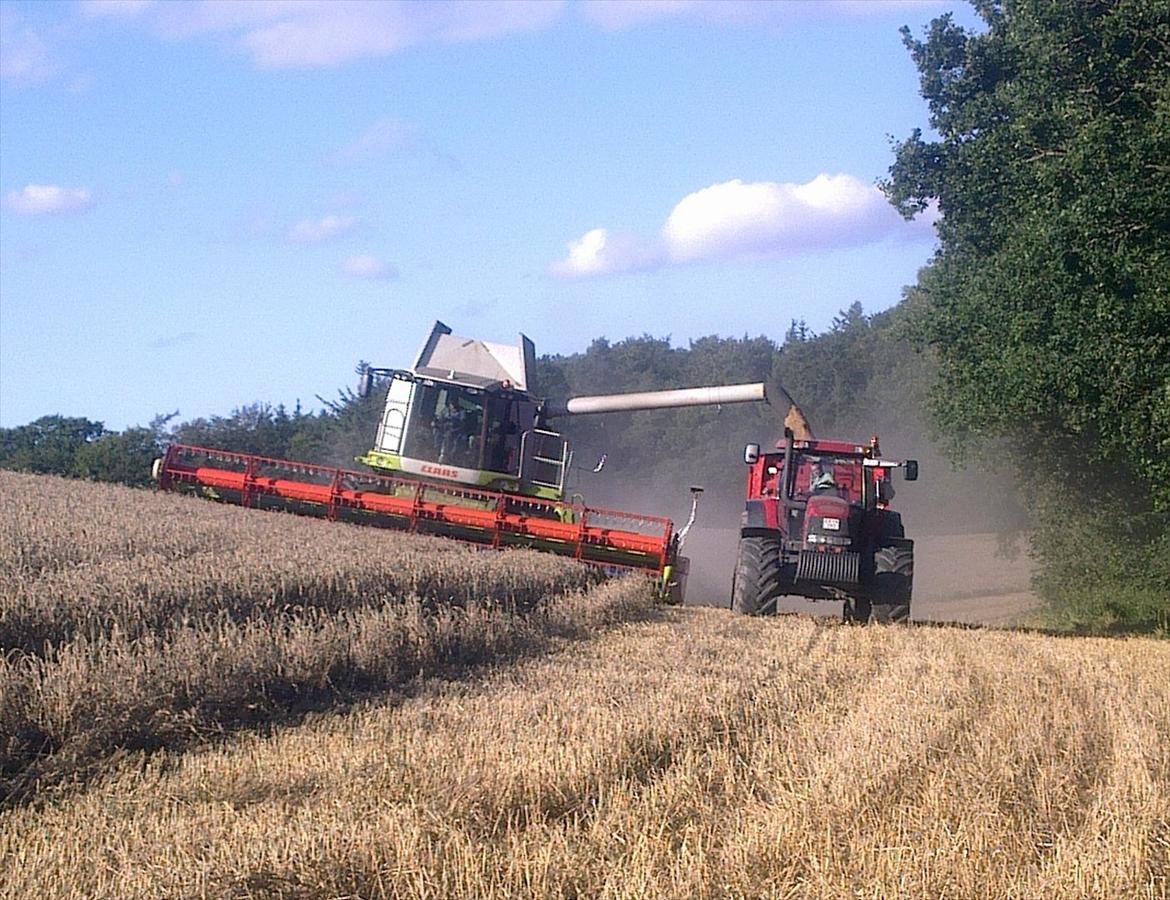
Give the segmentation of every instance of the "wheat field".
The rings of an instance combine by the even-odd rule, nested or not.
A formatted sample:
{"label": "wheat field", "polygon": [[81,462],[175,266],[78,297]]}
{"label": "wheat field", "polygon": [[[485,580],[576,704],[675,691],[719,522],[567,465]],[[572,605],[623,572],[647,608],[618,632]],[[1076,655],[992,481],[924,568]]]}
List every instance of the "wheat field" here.
{"label": "wheat field", "polygon": [[559,601],[600,581],[598,572],[534,553],[491,554],[441,540],[215,505],[187,498],[0,472],[0,777],[0,798],[23,799],[57,783],[89,776],[112,751],[173,749],[239,727],[263,725],[399,687],[423,671],[472,665],[538,649],[542,630],[581,626],[561,613]]}
{"label": "wheat field", "polygon": [[[287,659],[219,640],[212,625],[282,630],[290,649],[355,614],[411,609],[408,642],[395,616],[364,623],[367,645],[380,648],[363,679],[321,682],[309,707],[268,697],[266,685],[298,682],[255,671],[261,702],[255,719],[225,710],[195,717],[192,732],[136,747],[101,731],[71,760],[68,741],[9,755],[9,768],[40,767],[56,777],[21,781],[0,812],[0,895],[16,897],[1006,897],[1165,898],[1170,889],[1170,645],[1152,640],[1077,639],[987,630],[847,626],[808,618],[744,619],[721,609],[657,608],[642,577],[598,583],[565,562],[525,553],[479,554],[396,535],[80,484],[0,475],[0,535],[4,536],[0,606],[5,651],[0,680],[0,726],[9,729],[12,684],[61,659],[62,647],[121,640],[119,653],[168,662],[173,674],[211,648],[224,660],[239,652],[255,666],[288,666]],[[271,548],[310,540],[330,548],[319,564],[339,565],[347,544],[407,555],[388,593],[361,579],[361,552],[331,592],[301,581],[302,602],[272,605],[254,584],[249,605],[222,589],[233,570],[220,568],[212,590],[187,571],[195,616],[184,617],[180,590],[172,617],[151,613],[149,596],[107,582],[101,603],[78,570],[103,568],[75,546],[76,517],[50,527],[35,508],[51,493],[77,504],[106,503],[103,537],[112,560],[137,558],[114,532],[185,524],[188,535],[171,534],[177,568],[206,541],[234,566],[244,566],[258,539]],[[60,592],[34,616],[3,615],[42,578],[72,572],[77,608]],[[171,699],[135,702],[138,740],[185,709]],[[443,602],[437,560],[477,570],[453,581],[473,586]],[[152,621],[131,639],[103,622],[101,609]],[[108,698],[151,680],[143,675],[107,688]],[[21,538],[19,521],[39,521],[39,538]],[[8,552],[13,534],[24,541],[20,566]],[[411,582],[411,566],[431,566],[429,581]],[[347,658],[339,638],[320,659]],[[90,726],[79,718],[68,733],[81,742]],[[231,613],[214,613],[218,595]]]}

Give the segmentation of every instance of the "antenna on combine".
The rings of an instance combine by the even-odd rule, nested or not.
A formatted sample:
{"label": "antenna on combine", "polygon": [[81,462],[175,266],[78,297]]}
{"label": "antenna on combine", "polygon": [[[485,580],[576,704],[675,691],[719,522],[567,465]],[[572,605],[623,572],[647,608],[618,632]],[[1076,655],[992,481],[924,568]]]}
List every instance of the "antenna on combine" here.
{"label": "antenna on combine", "polygon": [[389,368],[373,367],[363,361],[356,366],[355,370],[359,377],[358,381],[357,392],[358,397],[364,399],[371,393],[375,377],[392,375],[394,370]]}

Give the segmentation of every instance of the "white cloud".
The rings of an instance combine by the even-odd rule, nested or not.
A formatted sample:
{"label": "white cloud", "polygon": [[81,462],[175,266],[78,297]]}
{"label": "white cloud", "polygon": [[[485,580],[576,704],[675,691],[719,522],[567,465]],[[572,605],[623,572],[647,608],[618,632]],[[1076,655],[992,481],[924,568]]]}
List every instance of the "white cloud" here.
{"label": "white cloud", "polygon": [[698,4],[697,0],[641,0],[641,2],[614,2],[614,0],[581,0],[577,8],[589,20],[607,30],[616,31],[638,26],[645,23],[667,18],[680,17],[689,13],[693,14]]}
{"label": "white cloud", "polygon": [[[579,0],[571,5],[566,0],[275,0],[88,0],[75,4],[76,18],[89,22],[101,19],[128,28],[145,28],[164,40],[214,39],[250,58],[260,69],[337,67],[357,60],[384,57],[417,46],[478,42],[553,26],[570,9],[590,23],[608,31],[620,31],[668,19],[708,26],[741,26],[779,28],[806,21],[823,22],[901,12],[907,4],[946,8],[942,0],[639,0]],[[46,35],[13,25],[17,14],[0,15],[2,45],[0,72],[7,79],[39,80],[56,73],[57,48],[46,47]],[[53,45],[72,40],[72,26],[47,35]],[[7,13],[0,0],[0,14]]]}
{"label": "white cloud", "polygon": [[582,277],[643,270],[657,267],[662,261],[661,249],[630,234],[613,235],[606,228],[597,228],[588,232],[578,240],[567,242],[568,256],[551,266],[552,274],[564,277]]}
{"label": "white cloud", "polygon": [[4,205],[15,212],[26,215],[48,214],[81,210],[89,206],[93,200],[88,188],[68,188],[52,185],[29,184],[20,191],[12,191],[5,196]]}
{"label": "white cloud", "polygon": [[904,11],[908,5],[941,6],[940,0],[643,0],[639,2],[619,2],[615,0],[581,0],[577,7],[586,19],[608,31],[620,31],[663,20],[694,21],[711,25],[743,25],[777,27],[808,21],[827,21],[887,14],[893,11]]}
{"label": "white cloud", "polygon": [[550,267],[552,274],[564,277],[583,277],[643,270],[668,264],[776,258],[860,245],[894,237],[933,236],[931,217],[908,224],[890,206],[878,188],[846,174],[820,175],[805,184],[769,182],[746,183],[738,179],[716,184],[690,194],[676,204],[655,241],[646,241],[627,235],[615,240],[606,228],[593,229],[578,240],[569,242],[567,256]]}
{"label": "white cloud", "polygon": [[127,17],[133,11],[165,39],[185,39],[203,35],[224,35],[262,68],[305,68],[338,66],[358,59],[383,57],[417,45],[474,42],[541,27],[560,15],[562,0],[449,0],[445,2],[413,2],[409,0],[232,0],[193,0],[189,2],[150,3],[130,11],[108,3],[94,13]]}
{"label": "white cloud", "polygon": [[391,280],[397,278],[399,272],[393,265],[373,255],[356,255],[349,257],[342,262],[340,267],[342,272],[351,276],[374,280]]}
{"label": "white cloud", "polygon": [[0,8],[0,77],[14,83],[29,83],[44,80],[56,71],[45,41],[36,30],[23,24],[19,16],[11,10]]}
{"label": "white cloud", "polygon": [[333,215],[327,215],[318,220],[303,220],[295,224],[289,231],[287,235],[287,240],[293,243],[320,243],[343,235],[353,230],[356,224],[356,220],[352,218]]}
{"label": "white cloud", "polygon": [[104,17],[131,18],[142,14],[154,5],[154,0],[87,0],[79,5],[83,15],[93,18]]}
{"label": "white cloud", "polygon": [[679,202],[669,216],[662,232],[671,258],[677,261],[726,258],[756,255],[783,255],[806,250],[860,243],[882,237],[901,220],[878,189],[850,176],[821,174],[807,184],[729,181],[697,191]]}

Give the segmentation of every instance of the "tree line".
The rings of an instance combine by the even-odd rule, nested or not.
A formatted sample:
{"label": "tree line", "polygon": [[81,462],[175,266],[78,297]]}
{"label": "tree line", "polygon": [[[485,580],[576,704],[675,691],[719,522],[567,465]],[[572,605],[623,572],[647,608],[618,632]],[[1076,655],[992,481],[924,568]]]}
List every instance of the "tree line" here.
{"label": "tree line", "polygon": [[965,459],[995,443],[1019,473],[1028,495],[1042,593],[1058,599],[1068,622],[1103,627],[1137,620],[1170,632],[1170,17],[1165,0],[1057,3],[1041,0],[974,0],[984,27],[967,31],[946,14],[934,20],[921,40],[903,28],[904,43],[917,67],[935,138],[916,131],[895,146],[895,160],[883,189],[908,218],[937,207],[940,248],[906,301],[917,340],[939,364],[926,404],[930,418],[952,456]]}

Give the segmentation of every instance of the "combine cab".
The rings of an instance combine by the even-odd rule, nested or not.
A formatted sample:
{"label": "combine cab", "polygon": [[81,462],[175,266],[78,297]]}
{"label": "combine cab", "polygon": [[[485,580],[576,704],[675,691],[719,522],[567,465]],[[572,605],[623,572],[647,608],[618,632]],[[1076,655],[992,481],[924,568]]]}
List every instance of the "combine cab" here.
{"label": "combine cab", "polygon": [[846,621],[900,622],[909,619],[913,576],[913,541],[906,539],[900,515],[888,507],[893,495],[891,471],[901,468],[906,480],[914,481],[919,473],[916,460],[896,461],[881,458],[876,436],[867,445],[811,439],[796,440],[790,431],[774,452],[761,453],[759,445],[749,444],[744,452],[748,470],[746,503],[732,588],[731,608],[746,615],[774,612],[781,596],[792,595],[814,600],[842,600]]}
{"label": "combine cab", "polygon": [[[489,547],[523,547],[552,552],[613,570],[638,569],[660,574],[664,591],[681,603],[688,561],[679,554],[688,528],[676,534],[669,519],[593,508],[563,499],[572,456],[568,443],[550,424],[560,416],[767,400],[763,383],[551,400],[536,399],[529,390],[535,355],[532,342],[522,335],[516,347],[454,336],[444,324],[437,321],[410,370],[362,367],[358,393],[365,397],[379,378],[389,380],[386,403],[373,448],[358,460],[373,471],[334,469],[207,448],[173,445],[155,465],[154,476],[161,489],[184,490],[249,507],[282,509],[329,518],[451,537]],[[691,525],[701,489],[693,489]]]}

